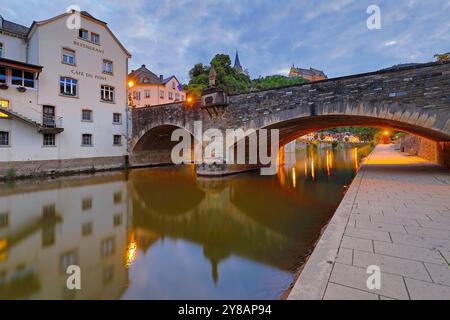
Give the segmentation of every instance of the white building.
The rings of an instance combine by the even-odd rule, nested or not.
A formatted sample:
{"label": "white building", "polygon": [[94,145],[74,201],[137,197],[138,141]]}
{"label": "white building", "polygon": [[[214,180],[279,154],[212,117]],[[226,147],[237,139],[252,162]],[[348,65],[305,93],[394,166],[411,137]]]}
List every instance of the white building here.
{"label": "white building", "polygon": [[[127,154],[128,115],[127,110],[127,82],[128,60],[131,56],[110,30],[106,23],[95,18],[86,12],[71,12],[43,21],[35,22],[28,28],[0,18],[0,175],[31,174],[38,171],[42,172],[119,167],[123,165]],[[68,21],[77,21],[73,18],[80,20],[80,29],[70,28]]]}

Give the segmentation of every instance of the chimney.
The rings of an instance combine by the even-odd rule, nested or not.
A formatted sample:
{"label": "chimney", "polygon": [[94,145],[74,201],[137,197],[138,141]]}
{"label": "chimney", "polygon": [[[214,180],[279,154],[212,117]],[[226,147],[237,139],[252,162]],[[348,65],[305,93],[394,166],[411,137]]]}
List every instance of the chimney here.
{"label": "chimney", "polygon": [[164,78],[164,76],[162,75],[160,75],[160,81],[163,82]]}

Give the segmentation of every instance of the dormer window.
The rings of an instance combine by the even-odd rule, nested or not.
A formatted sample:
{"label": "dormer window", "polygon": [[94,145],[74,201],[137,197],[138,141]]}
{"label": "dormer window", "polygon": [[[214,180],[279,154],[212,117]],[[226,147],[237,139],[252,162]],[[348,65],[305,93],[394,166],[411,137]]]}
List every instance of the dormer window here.
{"label": "dormer window", "polygon": [[79,38],[83,39],[84,40],[89,40],[89,32],[87,30],[83,29],[79,29]]}

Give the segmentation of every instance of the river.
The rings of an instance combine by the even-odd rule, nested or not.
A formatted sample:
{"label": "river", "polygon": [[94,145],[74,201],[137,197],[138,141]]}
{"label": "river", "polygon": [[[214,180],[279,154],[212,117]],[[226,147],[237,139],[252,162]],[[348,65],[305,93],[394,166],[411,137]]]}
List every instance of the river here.
{"label": "river", "polygon": [[[47,179],[8,182],[0,185],[0,299],[279,299],[295,279],[296,273],[312,250],[323,228],[332,216],[357,171],[359,159],[357,149],[303,151],[286,155],[286,165],[274,176],[260,176],[257,171],[222,179],[201,179],[196,177],[193,166],[142,169]],[[69,265],[80,266],[81,290],[68,290],[66,283],[69,276],[66,272]]]}

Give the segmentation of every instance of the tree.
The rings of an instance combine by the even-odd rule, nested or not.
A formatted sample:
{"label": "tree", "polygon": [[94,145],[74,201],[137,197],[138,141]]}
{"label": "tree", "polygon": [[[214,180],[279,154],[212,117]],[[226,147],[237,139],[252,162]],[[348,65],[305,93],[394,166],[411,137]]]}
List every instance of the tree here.
{"label": "tree", "polygon": [[259,90],[265,90],[270,89],[287,86],[305,83],[309,82],[308,81],[302,78],[290,78],[283,76],[279,75],[275,75],[273,76],[269,76],[256,79],[252,81],[252,89]]}
{"label": "tree", "polygon": [[201,63],[196,64],[189,72],[190,78],[189,84],[183,88],[188,91],[191,96],[198,99],[201,95],[201,92],[209,86],[209,74],[211,66],[213,66],[217,74],[217,87],[230,94],[249,92],[251,81],[250,77],[246,74],[234,69],[231,64],[231,59],[229,55],[223,54],[218,54],[210,61],[210,66],[206,66]]}
{"label": "tree", "polygon": [[445,62],[443,61],[450,61],[450,51],[449,53],[443,54],[437,54],[433,56],[437,59],[437,61]]}

